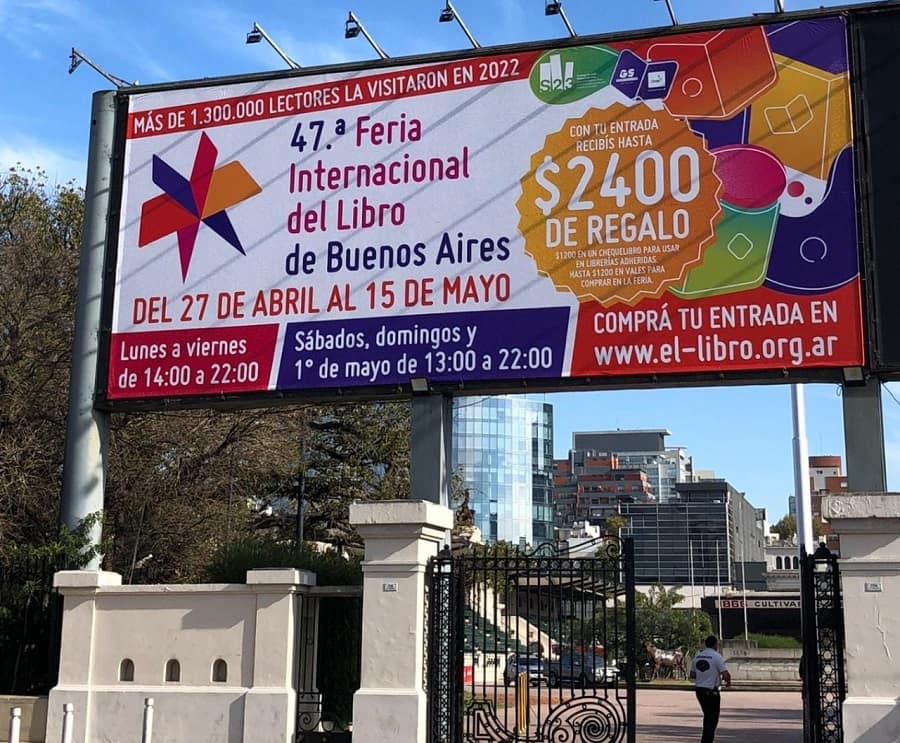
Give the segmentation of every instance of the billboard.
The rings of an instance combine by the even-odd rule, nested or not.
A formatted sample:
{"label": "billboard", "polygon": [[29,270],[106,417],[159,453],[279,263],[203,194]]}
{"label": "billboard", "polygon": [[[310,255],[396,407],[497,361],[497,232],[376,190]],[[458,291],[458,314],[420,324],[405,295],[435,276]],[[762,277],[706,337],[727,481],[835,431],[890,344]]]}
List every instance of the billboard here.
{"label": "billboard", "polygon": [[839,16],[635,39],[489,52],[477,56],[154,90],[126,91],[121,206],[116,234],[105,400],[110,402],[175,398],[410,389],[410,382],[506,387],[527,381],[563,387],[566,382],[654,375],[804,372],[864,364],[846,24]]}

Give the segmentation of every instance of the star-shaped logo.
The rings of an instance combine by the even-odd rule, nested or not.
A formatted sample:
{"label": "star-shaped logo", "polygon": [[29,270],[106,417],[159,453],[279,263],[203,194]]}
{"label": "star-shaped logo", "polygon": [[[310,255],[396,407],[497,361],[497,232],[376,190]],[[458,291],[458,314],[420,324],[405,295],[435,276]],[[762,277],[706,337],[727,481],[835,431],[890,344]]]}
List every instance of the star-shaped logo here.
{"label": "star-shaped logo", "polygon": [[246,254],[225,210],[261,192],[261,188],[239,161],[233,161],[216,168],[217,149],[205,132],[200,139],[189,181],[156,154],[152,161],[152,180],[164,193],[148,200],[142,205],[138,246],[142,247],[172,233],[177,235],[182,281],[186,280],[201,221],[240,253]]}

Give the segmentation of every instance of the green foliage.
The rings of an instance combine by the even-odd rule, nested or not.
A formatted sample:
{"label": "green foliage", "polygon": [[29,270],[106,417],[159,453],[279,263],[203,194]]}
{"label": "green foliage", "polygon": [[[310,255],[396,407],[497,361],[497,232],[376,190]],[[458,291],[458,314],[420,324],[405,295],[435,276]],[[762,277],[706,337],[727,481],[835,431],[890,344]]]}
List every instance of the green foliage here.
{"label": "green foliage", "polygon": [[749,633],[748,637],[750,641],[755,641],[758,648],[781,649],[798,649],[802,647],[801,642],[795,638],[787,636],[762,634],[756,633]]}
{"label": "green foliage", "polygon": [[63,526],[43,543],[7,542],[0,544],[0,693],[38,694],[45,693],[55,684],[58,647],[58,625],[62,602],[52,585],[54,572],[65,569],[80,569],[97,554],[90,544],[89,533],[98,520],[98,515],[86,519],[74,532]]}
{"label": "green foliage", "polygon": [[709,615],[699,610],[674,608],[684,597],[675,588],[667,589],[660,584],[651,587],[647,594],[636,593],[636,609],[635,613],[638,648],[646,641],[650,641],[662,649],[674,649],[683,646],[687,651],[692,651],[702,646],[704,638],[713,632]]}
{"label": "green foliage", "polygon": [[298,550],[292,543],[265,536],[251,536],[230,542],[222,546],[213,556],[205,572],[205,579],[212,582],[243,583],[246,578],[246,571],[253,569],[293,567],[312,571],[317,574],[317,585],[362,585],[361,558],[351,555],[348,560],[334,550],[320,552],[305,546]]}
{"label": "green foliage", "polygon": [[85,518],[74,531],[62,524],[50,535],[50,539],[41,543],[19,542],[12,541],[0,543],[0,564],[4,566],[3,577],[5,582],[9,582],[9,578],[18,566],[27,566],[39,562],[57,565],[65,565],[67,569],[79,569],[84,566],[100,552],[100,548],[91,544],[91,532],[101,519],[101,515],[97,513]]}
{"label": "green foliage", "polygon": [[623,516],[616,514],[609,516],[606,520],[606,526],[608,534],[616,535],[627,526],[627,521]]}
{"label": "green foliage", "polygon": [[781,540],[790,540],[797,532],[797,528],[795,518],[790,515],[785,515],[771,528],[778,535]]}

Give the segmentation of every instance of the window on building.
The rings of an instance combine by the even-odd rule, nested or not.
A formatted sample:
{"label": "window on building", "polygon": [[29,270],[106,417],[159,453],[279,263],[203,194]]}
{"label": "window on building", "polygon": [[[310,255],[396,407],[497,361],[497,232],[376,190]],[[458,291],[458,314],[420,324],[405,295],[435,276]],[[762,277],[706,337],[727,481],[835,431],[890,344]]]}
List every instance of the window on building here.
{"label": "window on building", "polygon": [[793,558],[793,569],[795,570],[799,570],[799,558],[795,555]]}
{"label": "window on building", "polygon": [[227,682],[227,665],[226,661],[220,658],[215,661],[212,668],[212,681],[215,683],[223,683]]}
{"label": "window on building", "polygon": [[165,674],[165,682],[175,683],[180,682],[180,662],[176,659],[171,659],[166,663]]}
{"label": "window on building", "polygon": [[119,669],[119,682],[134,682],[134,662],[130,659],[126,658],[121,661]]}
{"label": "window on building", "polygon": [[779,570],[783,569],[783,561],[781,556],[777,556],[776,559],[776,569]]}

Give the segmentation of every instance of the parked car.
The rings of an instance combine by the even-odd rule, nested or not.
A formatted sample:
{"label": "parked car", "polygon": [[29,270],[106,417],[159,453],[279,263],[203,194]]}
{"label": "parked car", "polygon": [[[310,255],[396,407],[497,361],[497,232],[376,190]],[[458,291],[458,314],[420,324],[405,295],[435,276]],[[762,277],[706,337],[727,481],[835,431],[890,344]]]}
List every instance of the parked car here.
{"label": "parked car", "polygon": [[607,664],[603,657],[594,655],[574,655],[569,654],[560,656],[557,660],[551,660],[548,666],[548,680],[549,686],[554,687],[567,683],[575,684],[583,686],[608,685],[615,683],[619,673],[615,665]]}
{"label": "parked car", "polygon": [[503,676],[505,685],[509,686],[514,683],[520,673],[524,672],[528,674],[529,683],[535,685],[542,683],[548,684],[547,666],[547,662],[535,656],[513,655],[508,657]]}

